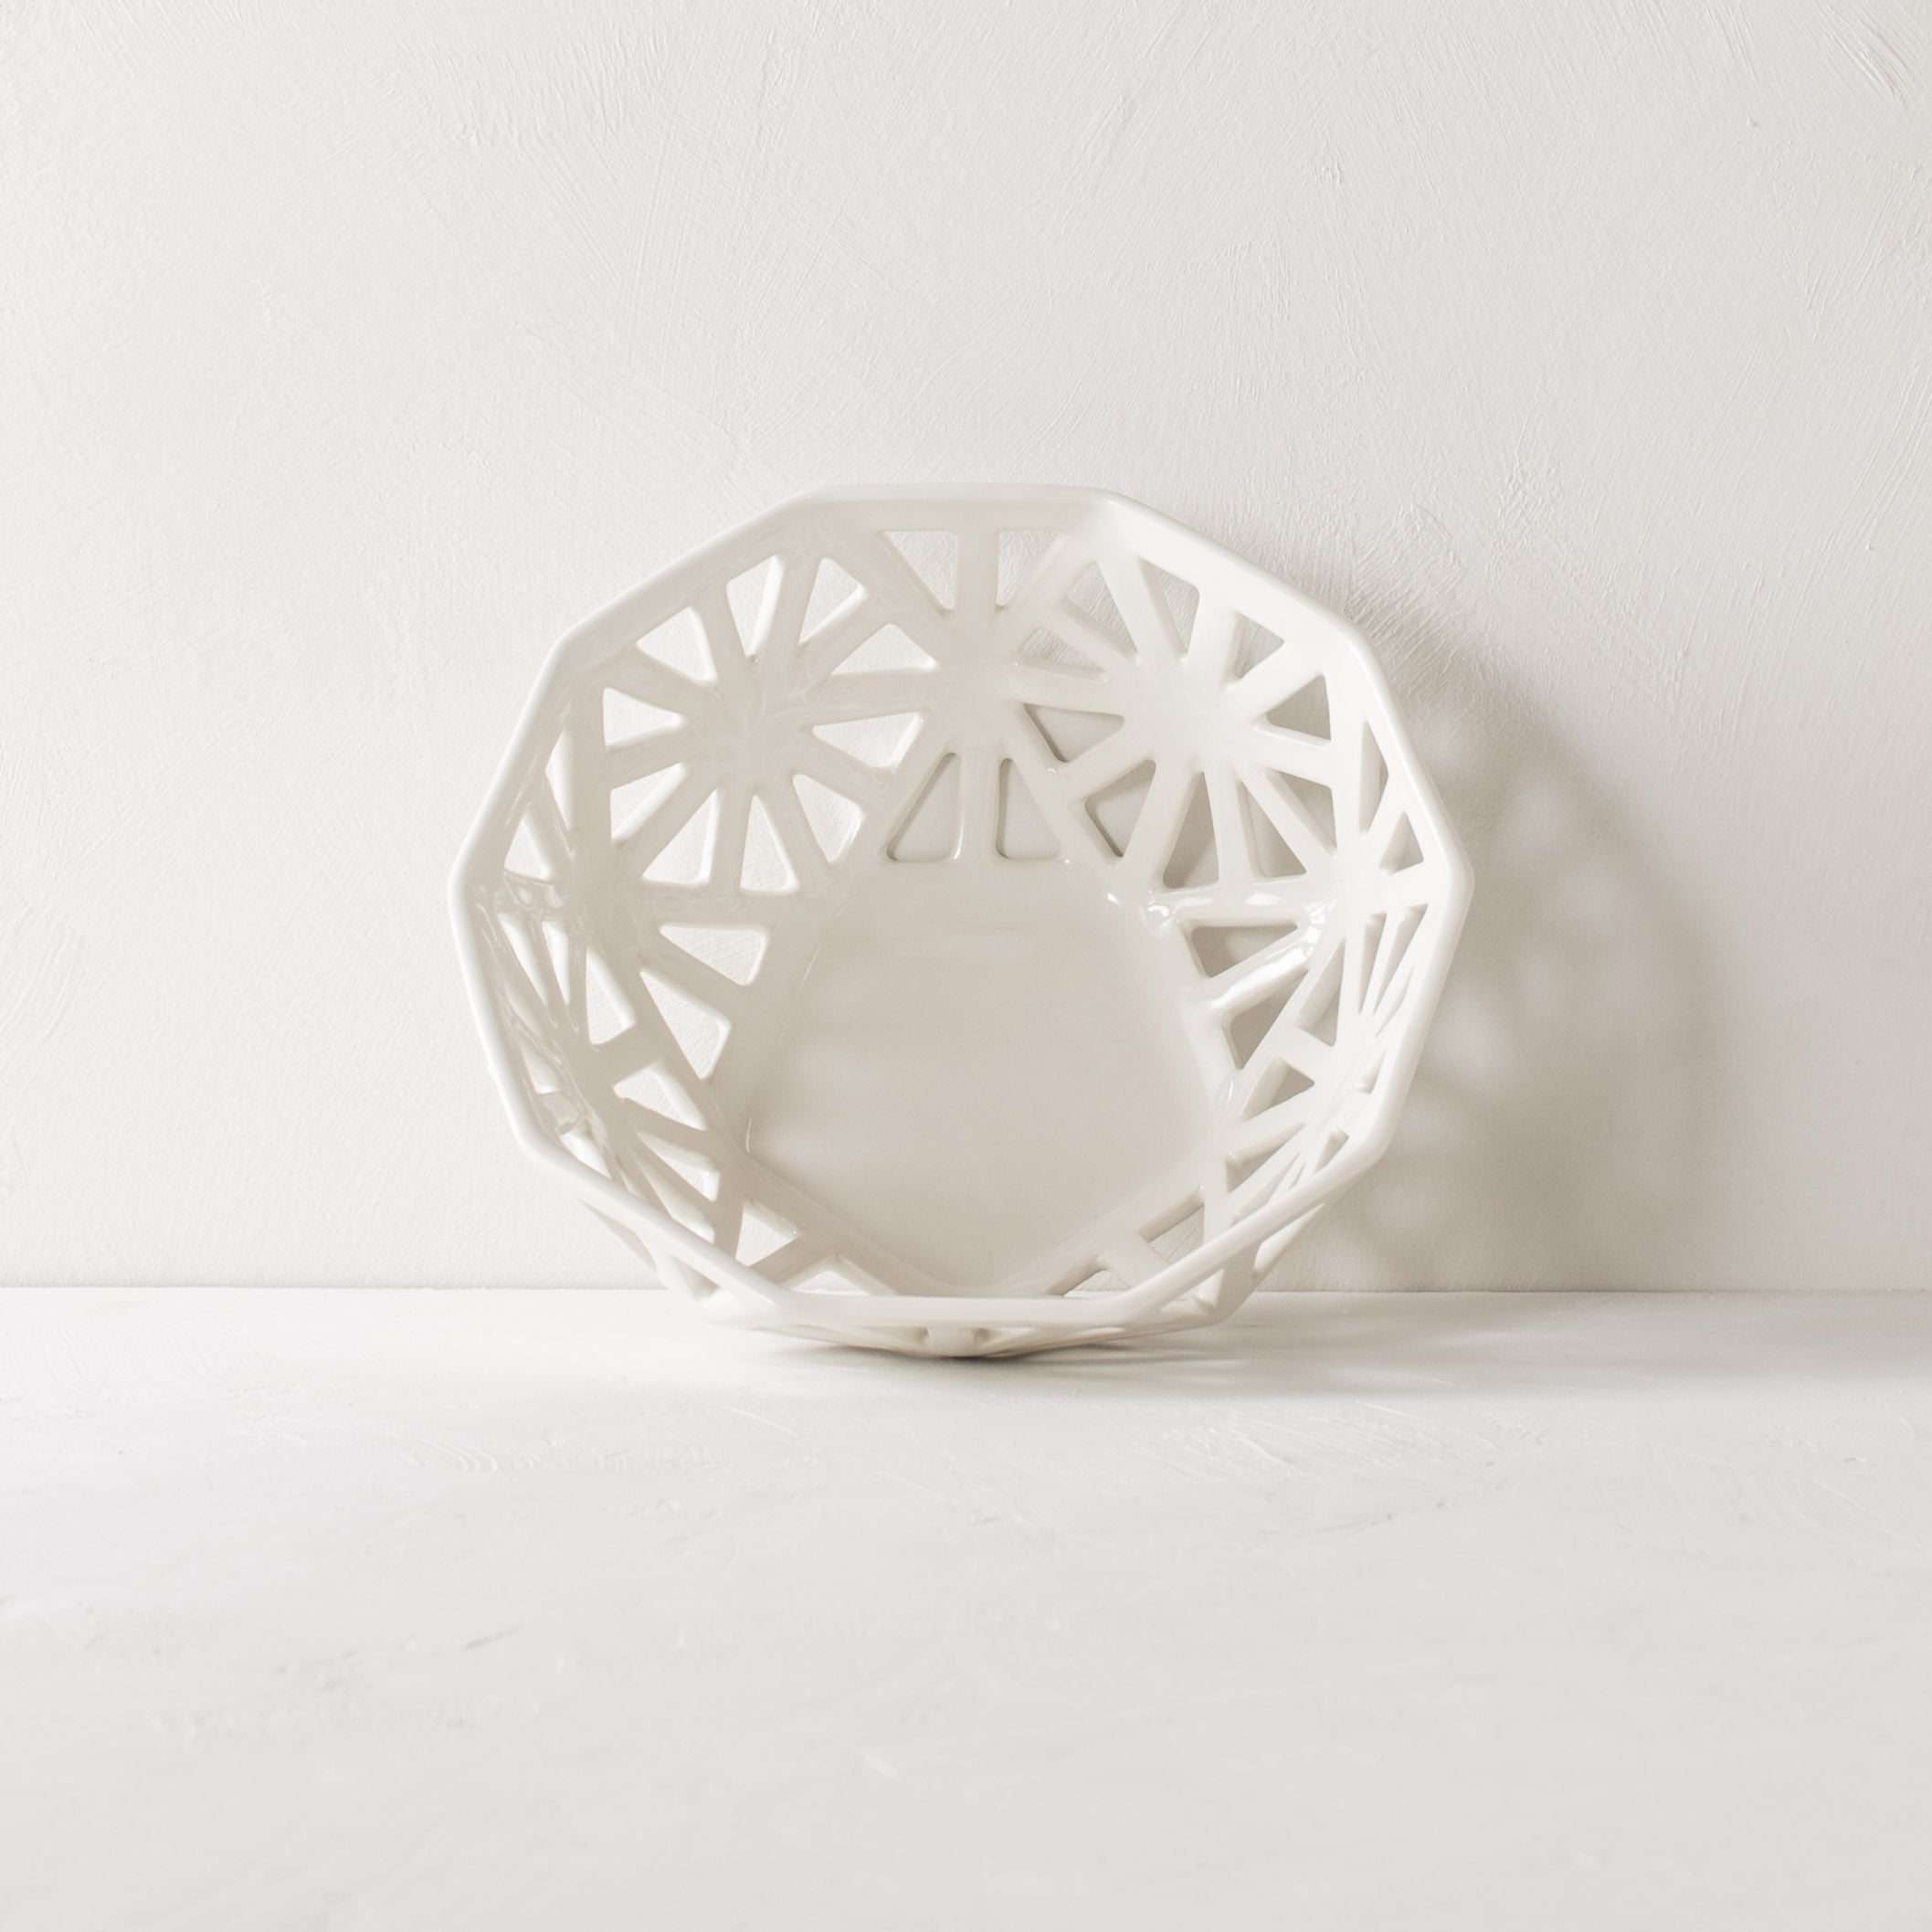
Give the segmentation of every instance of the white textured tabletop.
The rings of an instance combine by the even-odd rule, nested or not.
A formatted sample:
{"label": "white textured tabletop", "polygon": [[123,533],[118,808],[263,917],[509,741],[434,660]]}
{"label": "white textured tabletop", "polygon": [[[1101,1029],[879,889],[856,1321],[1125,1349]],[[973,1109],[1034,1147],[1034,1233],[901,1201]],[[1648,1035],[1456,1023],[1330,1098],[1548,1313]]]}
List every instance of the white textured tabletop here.
{"label": "white textured tabletop", "polygon": [[1863,1928],[1923,1924],[1932,1889],[1932,1297],[1270,1297],[1228,1328],[1139,1353],[999,1363],[902,1362],[717,1332],[655,1294],[13,1291],[0,1304],[0,1923],[33,1932],[405,1932],[448,1928],[1121,1927]]}

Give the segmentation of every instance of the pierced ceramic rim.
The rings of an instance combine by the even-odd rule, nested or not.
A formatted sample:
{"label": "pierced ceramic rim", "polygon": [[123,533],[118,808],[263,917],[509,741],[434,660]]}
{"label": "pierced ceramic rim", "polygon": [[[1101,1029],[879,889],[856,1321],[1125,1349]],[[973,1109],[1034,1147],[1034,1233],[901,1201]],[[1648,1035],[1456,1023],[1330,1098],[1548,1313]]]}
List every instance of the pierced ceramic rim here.
{"label": "pierced ceramic rim", "polygon": [[[1072,486],[934,485],[823,488],[788,500],[688,553],[572,628],[549,650],[449,879],[449,902],[463,978],[496,1085],[522,1150],[586,1206],[661,1257],[714,1319],[925,1354],[1000,1354],[1004,1343],[1020,1349],[1203,1325],[1223,1318],[1231,1306],[1171,1306],[1193,1288],[1296,1229],[1374,1165],[1388,1149],[1459,938],[1472,888],[1467,855],[1410,744],[1380,667],[1355,627],[1255,565],[1145,505],[1116,493]],[[839,1298],[835,1317],[822,1296],[778,1284],[571,1155],[545,1134],[519,1077],[494,1007],[470,911],[488,889],[487,849],[532,760],[559,676],[575,653],[659,603],[675,584],[739,554],[750,540],[819,512],[855,506],[945,503],[1109,509],[1191,553],[1210,554],[1226,580],[1306,611],[1350,657],[1353,670],[1383,710],[1378,742],[1390,771],[1407,786],[1437,840],[1444,889],[1433,902],[1441,927],[1403,998],[1412,1019],[1382,1064],[1370,1116],[1322,1167],[1137,1284],[1099,1296],[884,1293]],[[734,1289],[749,1304],[734,1307],[710,1287]]]}

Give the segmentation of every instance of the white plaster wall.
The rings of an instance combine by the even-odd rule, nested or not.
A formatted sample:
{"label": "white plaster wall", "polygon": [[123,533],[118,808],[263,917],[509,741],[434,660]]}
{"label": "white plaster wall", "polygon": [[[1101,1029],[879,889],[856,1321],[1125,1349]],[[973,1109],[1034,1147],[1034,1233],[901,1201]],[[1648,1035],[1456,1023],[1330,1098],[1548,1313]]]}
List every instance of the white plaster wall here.
{"label": "white plaster wall", "polygon": [[461,1002],[441,904],[444,874],[545,646],[564,627],[701,539],[793,491],[831,480],[1049,479],[1115,487],[1253,554],[1354,616],[1380,645],[1479,868],[1479,894],[1443,1023],[1397,1153],[1295,1262],[1294,1279],[1329,1283],[1922,1286],[1932,1219],[1932,16],[1914,0],[1171,5],[491,5],[372,0],[259,8],[181,4],[0,7],[0,1279],[601,1283],[631,1278],[628,1257],[514,1156]]}

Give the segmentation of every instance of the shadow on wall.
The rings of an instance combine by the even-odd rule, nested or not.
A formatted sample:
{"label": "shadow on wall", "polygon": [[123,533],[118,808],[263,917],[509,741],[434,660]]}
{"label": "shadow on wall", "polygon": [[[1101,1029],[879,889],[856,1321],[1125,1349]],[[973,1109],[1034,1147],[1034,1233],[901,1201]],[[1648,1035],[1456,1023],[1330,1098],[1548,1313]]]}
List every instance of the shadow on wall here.
{"label": "shadow on wall", "polygon": [[1492,668],[1416,611],[1341,598],[1384,661],[1422,756],[1471,854],[1476,892],[1442,1005],[1388,1158],[1311,1229],[1268,1277],[1269,1287],[1672,1287],[1695,1284],[1700,1196],[1716,1058],[1713,1004],[1692,925],[1616,806],[1524,700],[1501,686]]}

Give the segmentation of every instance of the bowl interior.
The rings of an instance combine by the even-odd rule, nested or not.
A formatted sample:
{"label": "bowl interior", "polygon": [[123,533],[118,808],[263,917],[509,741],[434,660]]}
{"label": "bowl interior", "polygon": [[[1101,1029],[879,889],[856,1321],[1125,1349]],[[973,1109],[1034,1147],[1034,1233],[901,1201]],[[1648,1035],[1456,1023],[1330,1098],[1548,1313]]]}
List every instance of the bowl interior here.
{"label": "bowl interior", "polygon": [[1459,913],[1455,859],[1373,668],[1346,628],[1251,566],[1133,505],[1070,492],[1034,500],[817,501],[736,533],[591,623],[554,657],[464,871],[484,1000],[531,1117],[575,1159],[769,1280],[806,1293],[1033,1295],[1114,1293],[1272,1202],[1387,1124]]}

